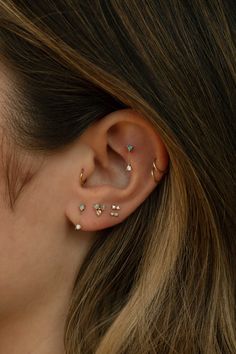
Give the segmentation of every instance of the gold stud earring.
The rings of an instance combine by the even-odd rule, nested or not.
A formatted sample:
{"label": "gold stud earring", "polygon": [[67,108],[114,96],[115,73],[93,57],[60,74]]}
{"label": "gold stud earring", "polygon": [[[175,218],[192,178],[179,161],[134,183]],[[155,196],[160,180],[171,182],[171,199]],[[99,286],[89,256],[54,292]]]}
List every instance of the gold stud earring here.
{"label": "gold stud earring", "polygon": [[82,186],[86,183],[87,179],[85,178],[84,180],[84,168],[81,169],[80,178],[80,185]]}
{"label": "gold stud earring", "polygon": [[111,208],[113,210],[111,213],[110,211],[110,216],[114,217],[118,217],[119,215],[120,214],[116,211],[114,213],[114,209],[115,210],[120,210],[120,206],[118,205],[113,204],[112,203]]}
{"label": "gold stud earring", "polygon": [[93,204],[93,209],[94,207],[97,216],[101,216],[102,213],[105,209],[105,205],[97,203]]}
{"label": "gold stud earring", "polygon": [[[131,164],[130,161],[126,167],[126,171],[130,172],[131,170],[132,172],[132,168],[133,169]],[[132,152],[134,148],[134,146],[130,144],[127,145],[128,152]]]}

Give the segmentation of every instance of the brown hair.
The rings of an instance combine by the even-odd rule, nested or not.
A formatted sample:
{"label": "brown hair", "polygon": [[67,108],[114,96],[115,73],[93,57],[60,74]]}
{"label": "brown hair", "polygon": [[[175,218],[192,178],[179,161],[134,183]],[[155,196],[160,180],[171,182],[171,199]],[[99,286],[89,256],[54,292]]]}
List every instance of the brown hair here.
{"label": "brown hair", "polygon": [[98,354],[191,353],[215,354],[236,352],[236,284],[235,280],[236,258],[236,246],[234,213],[235,199],[235,86],[236,79],[235,40],[235,3],[229,0],[195,1],[142,1],[98,0],[90,1],[60,0],[54,1],[0,0],[0,33],[1,55],[16,74],[15,93],[7,120],[9,131],[17,144],[29,148],[48,151],[62,147],[76,139],[89,125],[111,111],[129,107],[140,112],[156,126],[167,148],[170,158],[169,173],[163,181],[136,211],[120,224],[104,231],[91,249],[79,272],[73,291],[65,332],[65,347],[68,354],[94,353]]}

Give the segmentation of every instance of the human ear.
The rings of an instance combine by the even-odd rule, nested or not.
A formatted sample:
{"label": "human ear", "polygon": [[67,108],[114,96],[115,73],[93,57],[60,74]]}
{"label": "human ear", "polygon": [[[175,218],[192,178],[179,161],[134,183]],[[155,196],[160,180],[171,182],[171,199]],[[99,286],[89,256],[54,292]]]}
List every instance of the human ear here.
{"label": "human ear", "polygon": [[79,144],[85,153],[73,164],[75,170],[71,174],[75,180],[70,182],[73,189],[65,209],[66,216],[70,222],[85,231],[94,231],[104,229],[120,223],[125,219],[148,197],[164,176],[168,166],[169,157],[165,146],[155,127],[137,111],[130,109],[122,109],[111,113],[102,118],[87,129],[79,139]]}

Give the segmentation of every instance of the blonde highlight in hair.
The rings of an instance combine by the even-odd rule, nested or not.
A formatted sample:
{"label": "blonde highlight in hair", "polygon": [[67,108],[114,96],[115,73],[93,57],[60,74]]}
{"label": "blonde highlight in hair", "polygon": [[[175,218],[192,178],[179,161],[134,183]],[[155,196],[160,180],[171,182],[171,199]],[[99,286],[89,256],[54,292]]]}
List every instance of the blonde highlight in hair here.
{"label": "blonde highlight in hair", "polygon": [[[164,179],[136,211],[120,224],[101,233],[86,258],[78,274],[73,291],[65,329],[65,346],[67,354],[155,354],[205,354],[236,353],[236,284],[235,280],[236,248],[234,211],[235,201],[235,85],[236,79],[235,42],[233,35],[235,31],[235,4],[231,1],[214,0],[210,2],[196,1],[104,1],[45,0],[32,4],[27,1],[0,0],[0,40],[4,60],[17,72],[22,84],[17,87],[18,93],[25,99],[28,121],[20,119],[14,121],[14,129],[18,134],[16,139],[23,147],[46,150],[59,148],[76,138],[90,124],[112,110],[129,107],[139,112],[153,123],[164,141],[170,157],[170,167]],[[9,128],[13,124],[9,116]]]}

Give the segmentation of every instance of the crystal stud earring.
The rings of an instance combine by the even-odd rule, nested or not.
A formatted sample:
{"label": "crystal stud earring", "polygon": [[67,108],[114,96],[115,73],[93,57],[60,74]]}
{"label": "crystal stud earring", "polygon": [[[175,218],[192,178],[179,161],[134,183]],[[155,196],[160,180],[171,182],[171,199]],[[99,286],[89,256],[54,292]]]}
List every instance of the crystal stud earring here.
{"label": "crystal stud earring", "polygon": [[120,210],[120,206],[118,205],[112,204],[111,207],[111,209],[114,211],[110,212],[110,216],[117,217],[119,216],[119,213],[116,211],[115,213],[114,210]]}
{"label": "crystal stud earring", "polygon": [[[134,148],[134,146],[130,144],[127,145],[128,152],[132,152]],[[131,170],[132,172],[132,166],[130,162],[129,162],[126,168],[126,171],[130,172]]]}
{"label": "crystal stud earring", "polygon": [[81,213],[84,212],[84,211],[86,208],[85,204],[81,203],[79,207],[79,209]]}
{"label": "crystal stud earring", "polygon": [[105,205],[97,203],[93,205],[93,207],[95,210],[97,216],[100,216],[105,209]]}

